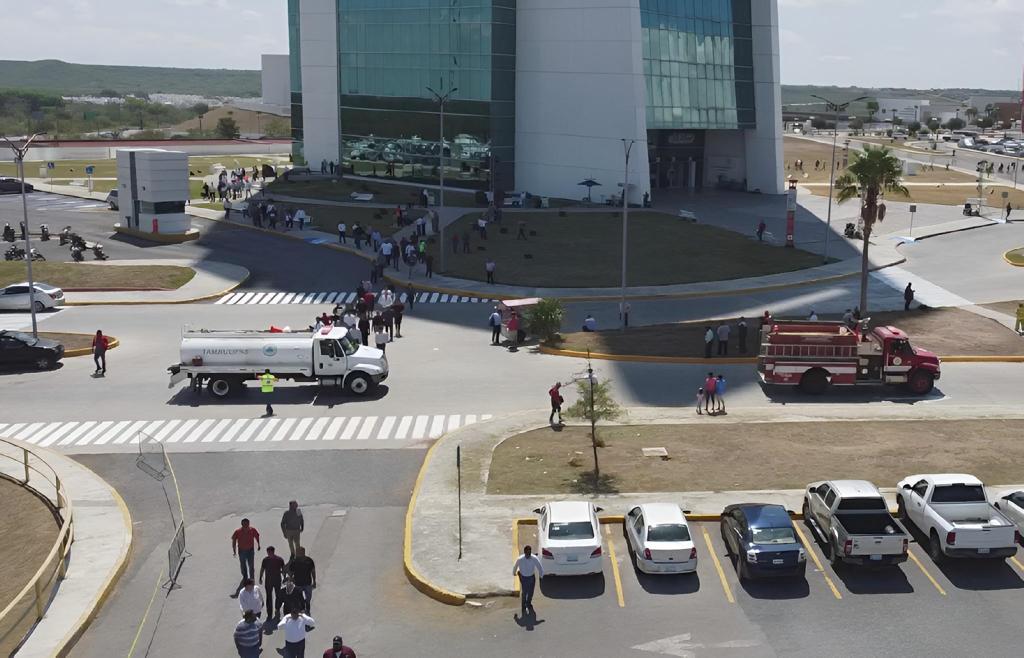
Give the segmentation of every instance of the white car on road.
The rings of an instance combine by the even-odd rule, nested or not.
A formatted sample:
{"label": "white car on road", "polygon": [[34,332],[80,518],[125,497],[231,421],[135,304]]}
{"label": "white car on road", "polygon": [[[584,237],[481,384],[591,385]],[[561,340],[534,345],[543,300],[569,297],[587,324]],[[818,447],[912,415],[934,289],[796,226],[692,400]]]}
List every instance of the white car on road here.
{"label": "white car on road", "polygon": [[[29,286],[27,282],[10,285],[0,291],[0,310],[29,311]],[[34,283],[35,293],[33,297],[36,313],[47,309],[51,309],[65,304],[64,293],[60,288],[39,282]]]}
{"label": "white car on road", "polygon": [[648,574],[669,574],[694,572],[697,567],[697,553],[684,512],[676,505],[669,503],[649,503],[632,508],[624,519],[625,533],[638,570]]}
{"label": "white car on road", "polygon": [[552,575],[560,576],[597,574],[603,572],[603,545],[597,513],[603,510],[586,501],[564,501],[549,503],[533,511],[539,515],[538,528],[538,554],[541,559],[545,576]]}

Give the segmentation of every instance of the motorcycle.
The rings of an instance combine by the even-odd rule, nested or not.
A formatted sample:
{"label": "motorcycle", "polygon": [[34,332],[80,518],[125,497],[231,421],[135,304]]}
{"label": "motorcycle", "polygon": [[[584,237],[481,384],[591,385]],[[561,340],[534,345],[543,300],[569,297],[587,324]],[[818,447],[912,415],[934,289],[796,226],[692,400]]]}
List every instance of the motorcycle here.
{"label": "motorcycle", "polygon": [[9,242],[15,242],[15,232],[8,222],[4,227],[2,236],[4,241]]}
{"label": "motorcycle", "polygon": [[31,260],[36,261],[46,261],[45,257],[34,248],[33,247],[30,251]]}
{"label": "motorcycle", "polygon": [[72,258],[74,262],[83,262],[84,258],[81,247],[73,245],[70,250]]}
{"label": "motorcycle", "polygon": [[95,243],[92,248],[95,260],[99,260],[104,261],[109,259],[109,256],[104,253],[103,249],[103,245],[99,243]]}
{"label": "motorcycle", "polygon": [[5,260],[9,261],[22,260],[25,258],[25,250],[17,245],[13,245],[4,253]]}
{"label": "motorcycle", "polygon": [[863,234],[857,225],[851,222],[846,224],[844,231],[845,238],[853,239],[863,239]]}
{"label": "motorcycle", "polygon": [[50,241],[51,237],[50,231],[47,224],[40,224],[40,237],[41,241]]}
{"label": "motorcycle", "polygon": [[59,246],[65,246],[70,240],[71,230],[71,226],[67,226],[59,233]]}

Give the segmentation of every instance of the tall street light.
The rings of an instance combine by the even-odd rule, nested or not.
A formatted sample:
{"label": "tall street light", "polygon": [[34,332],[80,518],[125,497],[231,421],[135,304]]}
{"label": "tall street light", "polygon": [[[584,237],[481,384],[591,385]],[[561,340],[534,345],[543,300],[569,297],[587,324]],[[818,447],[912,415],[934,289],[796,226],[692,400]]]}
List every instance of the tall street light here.
{"label": "tall street light", "polygon": [[23,209],[23,219],[25,234],[25,247],[27,270],[27,280],[29,291],[29,303],[33,337],[38,338],[36,311],[36,291],[34,285],[32,266],[32,253],[28,220],[24,170],[24,159],[32,142],[39,136],[46,133],[37,133],[32,135],[20,146],[13,143],[10,139],[3,137],[4,140],[14,153],[18,171],[18,175],[21,182],[21,193]]}
{"label": "tall street light", "polygon": [[823,260],[827,264],[829,257],[829,252],[831,229],[831,219],[835,173],[836,167],[836,153],[838,129],[838,120],[840,112],[845,112],[852,103],[864,100],[869,97],[862,96],[843,103],[838,103],[817,95],[811,96],[826,103],[826,111],[833,111],[834,122],[833,141],[830,169],[829,194],[826,231],[825,235]]}
{"label": "tall street light", "polygon": [[[441,272],[446,271],[445,263],[446,247],[444,239],[444,224],[440,215],[444,208],[444,155],[443,151],[444,137],[444,108],[458,89],[454,87],[442,95],[428,85],[426,88],[438,103],[440,108],[439,143],[439,180],[440,184],[439,195],[439,205],[438,209],[440,233],[438,237],[439,241],[440,267]],[[440,85],[443,89],[443,79]]]}
{"label": "tall street light", "polygon": [[623,138],[623,142],[625,157],[625,164],[622,203],[622,258],[620,311],[621,329],[625,331],[627,319],[626,304],[627,269],[628,241],[628,211],[629,163],[632,146],[639,140]]}

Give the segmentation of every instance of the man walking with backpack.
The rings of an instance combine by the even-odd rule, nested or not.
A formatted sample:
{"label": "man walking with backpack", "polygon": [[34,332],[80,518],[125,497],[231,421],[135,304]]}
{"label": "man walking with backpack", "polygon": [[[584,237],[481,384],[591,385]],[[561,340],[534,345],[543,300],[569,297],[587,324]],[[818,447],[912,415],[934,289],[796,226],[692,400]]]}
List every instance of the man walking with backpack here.
{"label": "man walking with backpack", "polygon": [[549,424],[554,425],[554,418],[557,413],[558,416],[558,424],[560,425],[564,424],[561,415],[561,406],[565,399],[560,395],[561,382],[556,382],[548,393],[550,398],[551,410],[549,417]]}
{"label": "man walking with backpack", "polygon": [[499,345],[501,336],[501,326],[502,324],[501,315],[496,305],[489,317],[488,323],[491,329],[491,335],[492,345]]}

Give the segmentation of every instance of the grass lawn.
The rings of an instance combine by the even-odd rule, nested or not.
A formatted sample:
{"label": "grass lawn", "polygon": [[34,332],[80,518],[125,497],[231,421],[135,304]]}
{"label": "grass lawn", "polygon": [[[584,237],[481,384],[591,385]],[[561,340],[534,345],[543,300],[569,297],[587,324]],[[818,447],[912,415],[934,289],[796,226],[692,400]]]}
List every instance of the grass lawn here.
{"label": "grass lawn", "polygon": [[[913,344],[941,355],[1013,355],[1024,354],[1024,340],[996,321],[954,308],[872,313],[872,326],[891,325],[906,330]],[[706,323],[676,323],[633,327],[625,332],[615,329],[593,332],[577,332],[565,334],[558,348],[599,353],[679,357],[704,357],[703,337],[706,326],[718,327],[722,320]],[[760,318],[747,318],[749,330],[748,336],[749,356],[756,356],[757,330]],[[729,318],[733,327],[730,356],[736,356],[735,319]],[[822,314],[820,318],[838,320],[842,316]]]}
{"label": "grass lawn", "polygon": [[[493,223],[488,229],[488,240],[482,242],[471,229],[479,215],[475,212],[464,216],[445,229],[446,247],[450,249],[450,236],[470,230],[472,253],[447,256],[447,274],[469,279],[486,280],[484,265],[489,256],[496,261],[496,280],[500,283],[535,286],[580,287],[619,286],[621,275],[621,212],[603,211],[568,212],[565,217],[550,211],[504,212],[503,225],[509,231],[503,235]],[[821,265],[821,257],[801,250],[771,246],[722,228],[682,221],[670,215],[651,211],[637,210],[629,214],[630,250],[628,284],[632,286],[669,284],[732,279],[791,271]],[[527,234],[537,232],[526,241],[516,239],[519,221],[525,222]],[[430,245],[437,264],[439,244]]]}
{"label": "grass lawn", "polygon": [[[111,265],[95,263],[64,263],[47,261],[33,263],[34,280],[66,289],[97,288],[127,288],[161,290],[178,289],[192,279],[196,273],[191,268],[175,266],[151,265]],[[0,287],[25,281],[25,265],[22,261],[0,262]]]}
{"label": "grass lawn", "polygon": [[[354,192],[374,194],[374,203],[401,204],[413,203],[415,206],[421,203],[420,194],[422,187],[416,186],[393,184],[385,182],[371,182],[346,178],[328,181],[275,181],[266,188],[267,195],[279,194],[314,199],[322,199],[340,201],[351,201],[350,195]],[[476,205],[474,194],[445,190],[445,206],[459,206],[472,207]],[[436,189],[432,194],[437,195]]]}
{"label": "grass lawn", "polygon": [[[598,450],[604,490],[611,492],[706,491],[761,489],[798,489],[815,480],[838,478],[865,479],[889,488],[907,474],[956,471],[975,474],[988,484],[1012,484],[1021,480],[1020,462],[1024,457],[1024,443],[1019,440],[1024,420],[985,420],[810,422],[738,424],[716,417],[692,424],[621,426],[598,426],[598,435],[606,444]],[[546,427],[508,438],[494,450],[486,492],[505,495],[575,493],[588,490],[593,466],[589,426],[567,426],[557,433]],[[670,459],[642,456],[643,447],[665,447]]]}

